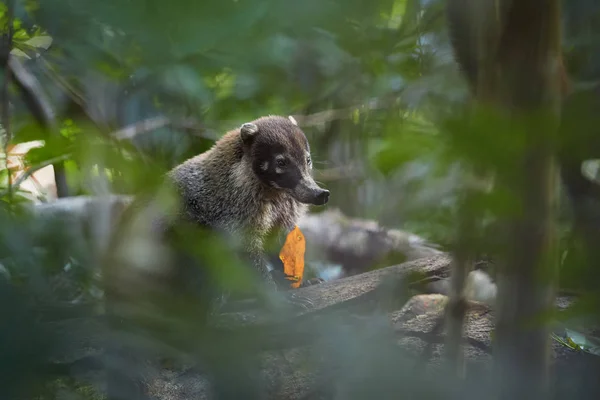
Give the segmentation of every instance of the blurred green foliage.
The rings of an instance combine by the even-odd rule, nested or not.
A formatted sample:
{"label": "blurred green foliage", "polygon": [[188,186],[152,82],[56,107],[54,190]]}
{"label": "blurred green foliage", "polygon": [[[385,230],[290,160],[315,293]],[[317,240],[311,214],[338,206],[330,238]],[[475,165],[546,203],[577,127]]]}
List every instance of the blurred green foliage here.
{"label": "blurred green foliage", "polygon": [[[300,123],[310,140],[318,176],[332,192],[331,204],[352,216],[375,218],[390,226],[400,226],[449,247],[456,232],[456,201],[463,189],[464,163],[476,167],[492,163],[509,167],[525,146],[518,131],[505,126],[493,114],[485,113],[471,125],[466,125],[462,109],[468,94],[451,56],[443,18],[443,0],[312,0],[308,1],[272,0],[7,0],[0,5],[0,27],[14,26],[10,48],[3,41],[0,60],[10,51],[37,81],[54,113],[54,128],[41,125],[17,86],[3,80],[0,91],[10,93],[10,144],[43,139],[45,146],[28,151],[24,162],[32,168],[63,162],[71,195],[154,193],[160,186],[162,174],[179,162],[210,147],[220,134],[260,115],[273,114],[313,116]],[[107,250],[98,245],[94,225],[59,216],[48,220],[31,217],[21,192],[5,190],[9,182],[5,165],[0,172],[0,262],[10,278],[0,281],[2,328],[0,342],[0,397],[8,399],[97,398],[85,379],[72,379],[72,370],[62,370],[57,360],[94,345],[79,343],[99,330],[96,325],[103,283],[97,272]],[[214,358],[243,357],[245,350],[226,342],[202,343],[189,309],[177,317],[136,303],[147,324],[135,337],[154,343],[139,351],[146,355],[168,346],[170,354]],[[599,79],[600,61],[597,56],[599,7],[593,0],[578,0],[565,5],[566,48],[576,82],[584,84]],[[385,392],[394,377],[368,364],[379,360],[400,371],[402,356],[383,347],[371,352],[358,344],[365,339],[354,332],[329,356],[364,362],[360,370],[369,393]],[[569,243],[571,218],[563,217],[564,260],[571,260],[574,285],[599,281],[584,257],[577,258],[578,244]],[[481,200],[482,207],[500,214],[515,208],[506,194],[497,191]],[[422,397],[444,395],[431,387],[430,392],[404,369],[396,383]],[[171,121],[157,128],[120,137],[119,131],[138,122],[163,117]],[[231,265],[220,245],[207,244],[196,250],[210,263]],[[343,398],[364,398],[364,393],[348,391]],[[494,238],[496,226],[489,222],[487,236]],[[175,327],[180,336],[170,337],[167,327]],[[1,75],[7,77],[3,61]],[[176,304],[186,304],[184,296]],[[12,3],[13,17],[7,11]]]}

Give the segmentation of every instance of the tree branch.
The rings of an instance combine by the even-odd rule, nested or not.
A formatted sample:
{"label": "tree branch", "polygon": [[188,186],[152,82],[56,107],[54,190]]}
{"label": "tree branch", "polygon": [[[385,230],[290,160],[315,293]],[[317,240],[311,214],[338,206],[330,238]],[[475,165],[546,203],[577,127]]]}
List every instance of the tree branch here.
{"label": "tree branch", "polygon": [[192,119],[174,120],[164,116],[159,116],[136,122],[112,133],[110,136],[120,140],[131,140],[137,136],[143,134],[168,126],[172,126],[177,128],[196,131],[198,136],[212,140],[219,139],[216,134],[205,127],[199,122]]}
{"label": "tree branch", "polygon": [[[7,62],[8,70],[12,75],[15,82],[21,91],[24,101],[39,124],[51,134],[56,134],[57,130],[54,113],[49,101],[38,81],[25,67],[17,57],[10,55]],[[60,161],[53,165],[58,198],[68,196],[68,188],[64,166],[64,161]]]}
{"label": "tree branch", "polygon": [[397,93],[379,98],[372,99],[365,104],[354,105],[346,108],[326,110],[306,115],[293,115],[293,118],[297,121],[298,125],[305,127],[310,127],[322,125],[333,121],[350,118],[352,114],[357,110],[370,111],[383,109],[391,106],[399,100],[398,93]]}

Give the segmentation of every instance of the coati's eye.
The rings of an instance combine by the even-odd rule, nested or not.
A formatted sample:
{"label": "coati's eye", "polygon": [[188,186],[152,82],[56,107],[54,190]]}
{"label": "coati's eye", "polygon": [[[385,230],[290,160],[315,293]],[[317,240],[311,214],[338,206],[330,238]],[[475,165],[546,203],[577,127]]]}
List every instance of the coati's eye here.
{"label": "coati's eye", "polygon": [[277,159],[276,162],[276,166],[280,168],[282,168],[286,166],[286,162],[285,159]]}
{"label": "coati's eye", "polygon": [[307,158],[307,165],[309,165],[309,167],[312,163],[311,157],[309,155]]}

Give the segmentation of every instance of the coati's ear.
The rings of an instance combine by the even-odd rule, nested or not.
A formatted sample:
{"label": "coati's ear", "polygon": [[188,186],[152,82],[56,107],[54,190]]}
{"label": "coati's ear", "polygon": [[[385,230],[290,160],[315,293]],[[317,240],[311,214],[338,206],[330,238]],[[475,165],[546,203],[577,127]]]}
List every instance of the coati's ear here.
{"label": "coati's ear", "polygon": [[289,117],[288,115],[288,119],[295,125],[298,126],[297,122],[294,117],[290,115]]}
{"label": "coati's ear", "polygon": [[244,123],[240,128],[240,132],[241,138],[244,143],[248,143],[255,137],[258,132],[258,128],[256,124],[250,123]]}

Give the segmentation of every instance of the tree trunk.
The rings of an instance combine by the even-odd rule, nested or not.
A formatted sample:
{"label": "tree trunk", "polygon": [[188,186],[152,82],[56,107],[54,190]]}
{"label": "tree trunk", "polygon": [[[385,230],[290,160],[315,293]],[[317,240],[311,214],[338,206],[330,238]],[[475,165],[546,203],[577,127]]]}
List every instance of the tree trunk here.
{"label": "tree trunk", "polygon": [[556,204],[555,134],[557,127],[561,96],[560,26],[558,1],[521,0],[512,2],[506,1],[503,25],[498,30],[497,51],[487,58],[489,67],[481,82],[484,96],[509,114],[509,119],[523,129],[525,148],[522,158],[516,161],[516,170],[499,172],[506,177],[505,185],[515,197],[519,209],[508,221],[505,259],[499,270],[495,354],[496,376],[499,380],[499,396],[505,399],[546,398],[549,393],[549,328],[547,323],[535,319],[551,309],[554,300],[556,275],[556,241],[554,224]]}

